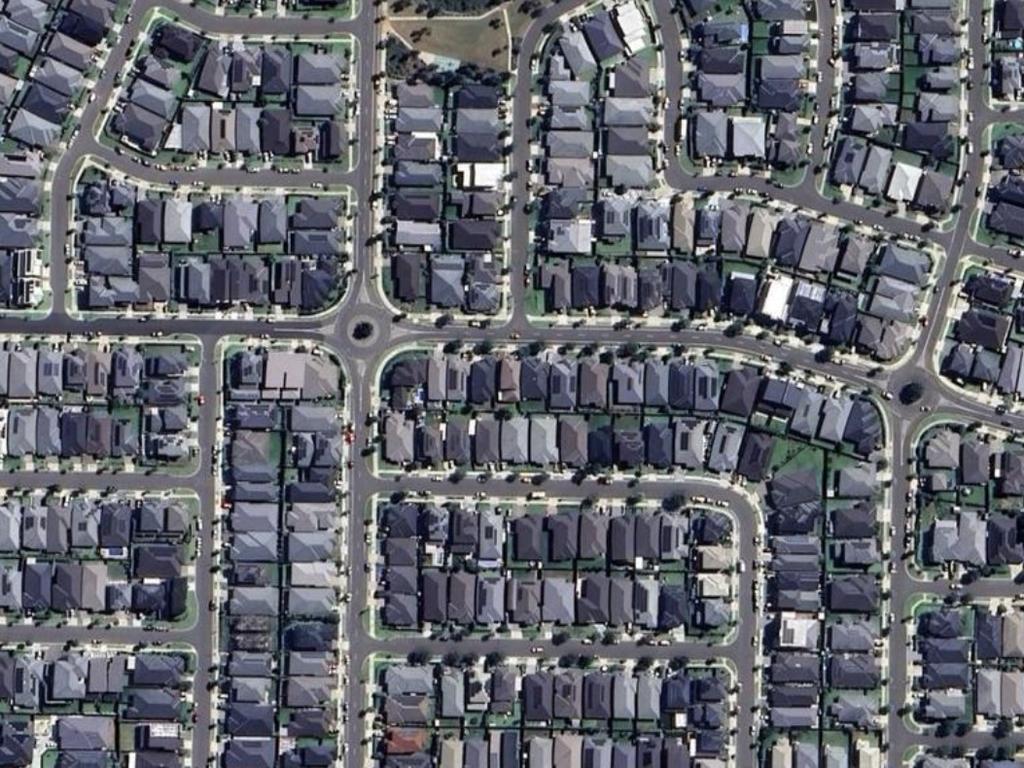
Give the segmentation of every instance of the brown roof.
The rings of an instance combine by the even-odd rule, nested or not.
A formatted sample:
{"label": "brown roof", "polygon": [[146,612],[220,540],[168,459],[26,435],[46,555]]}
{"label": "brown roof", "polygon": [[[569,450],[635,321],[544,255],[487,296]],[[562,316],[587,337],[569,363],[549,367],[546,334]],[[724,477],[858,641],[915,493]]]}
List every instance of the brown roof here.
{"label": "brown roof", "polygon": [[424,751],[429,737],[428,733],[425,729],[389,728],[386,746],[386,754],[412,754]]}

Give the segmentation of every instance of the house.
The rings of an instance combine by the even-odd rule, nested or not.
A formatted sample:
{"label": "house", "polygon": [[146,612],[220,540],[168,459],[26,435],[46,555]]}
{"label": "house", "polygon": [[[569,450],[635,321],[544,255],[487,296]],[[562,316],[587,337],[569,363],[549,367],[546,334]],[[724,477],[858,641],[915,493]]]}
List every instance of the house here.
{"label": "house", "polygon": [[698,112],[695,117],[692,132],[693,151],[695,156],[712,158],[723,157],[727,156],[729,119],[724,112]]}
{"label": "house", "polygon": [[745,432],[745,428],[739,425],[723,421],[718,424],[711,441],[710,453],[707,460],[708,469],[717,473],[731,473],[737,470],[741,445]]}
{"label": "house", "polygon": [[745,158],[749,157],[760,158],[765,157],[765,123],[763,117],[731,117],[730,121],[731,135],[731,156],[738,158]]}

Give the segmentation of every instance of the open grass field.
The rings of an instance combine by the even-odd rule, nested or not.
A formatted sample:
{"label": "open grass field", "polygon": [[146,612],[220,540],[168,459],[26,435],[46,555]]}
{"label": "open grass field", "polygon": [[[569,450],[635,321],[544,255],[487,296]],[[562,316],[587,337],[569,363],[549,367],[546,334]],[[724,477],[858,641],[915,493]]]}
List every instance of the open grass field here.
{"label": "open grass field", "polygon": [[458,15],[450,14],[429,16],[415,4],[391,4],[385,25],[410,47],[423,53],[452,58],[501,71],[512,69],[511,52],[511,39],[521,35],[531,20],[530,16],[519,12],[519,0],[513,0],[479,15]]}

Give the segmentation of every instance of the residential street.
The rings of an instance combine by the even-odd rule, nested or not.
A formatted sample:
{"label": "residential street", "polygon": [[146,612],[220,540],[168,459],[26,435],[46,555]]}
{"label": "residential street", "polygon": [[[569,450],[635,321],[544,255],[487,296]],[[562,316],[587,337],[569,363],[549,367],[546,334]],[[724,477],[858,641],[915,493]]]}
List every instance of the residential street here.
{"label": "residential street", "polygon": [[[343,362],[350,385],[349,417],[355,430],[347,496],[352,524],[348,543],[351,595],[347,604],[348,681],[345,764],[362,767],[365,757],[366,661],[374,652],[405,654],[414,650],[531,656],[539,645],[544,656],[608,653],[620,658],[726,658],[737,668],[741,688],[736,766],[755,766],[752,732],[757,685],[753,651],[758,625],[751,588],[760,554],[753,540],[758,511],[741,491],[707,479],[679,477],[680,483],[642,482],[636,487],[549,480],[541,487],[549,498],[643,494],[651,499],[682,491],[726,503],[740,522],[740,556],[747,567],[741,578],[740,629],[736,640],[723,648],[693,642],[660,647],[621,641],[613,647],[531,640],[428,641],[414,638],[382,641],[371,637],[359,615],[368,605],[367,550],[361,522],[375,494],[483,493],[493,498],[519,498],[538,488],[501,479],[439,483],[417,477],[381,478],[359,449],[375,438],[373,378],[381,363],[400,346],[452,340],[560,344],[608,343],[608,328],[535,325],[528,320],[522,276],[530,271],[529,177],[531,96],[530,59],[543,39],[545,26],[585,2],[564,0],[549,3],[522,36],[513,106],[511,252],[511,312],[507,322],[483,328],[444,329],[394,319],[373,275],[379,269],[369,201],[375,188],[374,124],[379,93],[373,77],[378,68],[379,7],[366,0],[354,20],[334,23],[276,16],[249,19],[215,15],[168,0],[137,0],[81,117],[82,128],[53,167],[50,248],[54,310],[45,318],[0,317],[0,334],[102,335],[108,337],[185,334],[197,337],[203,346],[198,470],[190,476],[31,473],[8,475],[7,486],[155,490],[185,487],[197,492],[202,502],[201,544],[196,564],[197,621],[191,627],[162,632],[130,628],[0,626],[0,642],[48,642],[189,643],[200,658],[195,681],[197,712],[193,749],[195,767],[216,760],[215,717],[208,688],[215,681],[217,612],[211,609],[216,558],[213,535],[220,508],[212,466],[220,405],[215,347],[227,335],[305,340],[334,348]],[[85,156],[131,177],[161,184],[207,183],[225,186],[351,187],[356,201],[351,247],[353,260],[345,297],[327,317],[263,322],[238,320],[111,318],[79,320],[65,310],[70,234],[69,207],[77,167]],[[132,42],[137,41],[149,10],[159,7],[203,31],[236,35],[314,35],[350,33],[359,41],[357,166],[344,174],[307,170],[297,174],[206,169],[191,173],[156,170],[102,145],[95,136]],[[985,129],[1006,115],[985,105],[986,73],[978,62],[970,73],[968,138],[976,151],[965,159],[960,215],[950,231],[923,231],[918,223],[868,208],[824,199],[812,182],[781,189],[760,176],[741,179],[741,184],[780,201],[923,240],[945,251],[921,339],[907,359],[873,373],[865,366],[816,361],[813,349],[783,349],[747,334],[727,339],[718,332],[631,327],[614,332],[615,342],[705,347],[766,360],[786,359],[794,368],[824,373],[855,390],[874,395],[887,412],[893,472],[889,518],[893,531],[892,610],[895,614],[889,650],[889,753],[894,759],[916,744],[975,746],[985,743],[983,736],[937,738],[912,731],[899,713],[907,688],[906,624],[900,621],[908,597],[921,591],[945,597],[953,585],[944,581],[925,583],[912,579],[901,556],[915,435],[936,416],[1024,430],[1024,414],[1002,414],[941,382],[934,360],[945,330],[943,315],[955,292],[953,283],[961,257],[974,253],[1005,267],[1019,266],[1004,250],[974,244],[967,230],[984,164],[978,150]],[[835,9],[825,0],[818,0],[818,123],[811,128],[812,166],[827,166],[826,129],[835,73],[829,61]],[[683,75],[680,59],[679,21],[669,0],[653,0],[664,48],[667,112],[664,117],[665,144],[674,144]],[[737,179],[686,175],[670,151],[663,178],[676,191],[734,191]],[[908,407],[886,397],[912,381],[925,384],[925,397]],[[976,596],[1014,595],[1016,585],[982,581],[965,590]],[[356,318],[374,324],[372,343],[358,342],[351,333]],[[968,29],[971,49],[983,51],[981,25],[973,17]],[[1015,733],[1006,743],[1024,745],[1024,733]]]}

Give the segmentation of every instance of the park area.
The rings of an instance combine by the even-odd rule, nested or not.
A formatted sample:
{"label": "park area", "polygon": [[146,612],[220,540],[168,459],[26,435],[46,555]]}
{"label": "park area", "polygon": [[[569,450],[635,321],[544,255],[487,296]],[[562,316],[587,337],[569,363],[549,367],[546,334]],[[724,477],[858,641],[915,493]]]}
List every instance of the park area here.
{"label": "park area", "polygon": [[434,63],[442,64],[444,59],[452,59],[499,71],[508,71],[513,68],[512,55],[513,40],[520,36],[531,20],[531,15],[539,5],[519,0],[496,5],[492,2],[455,1],[441,2],[394,0],[390,3],[386,26],[409,47],[418,51],[428,62],[436,56]]}

